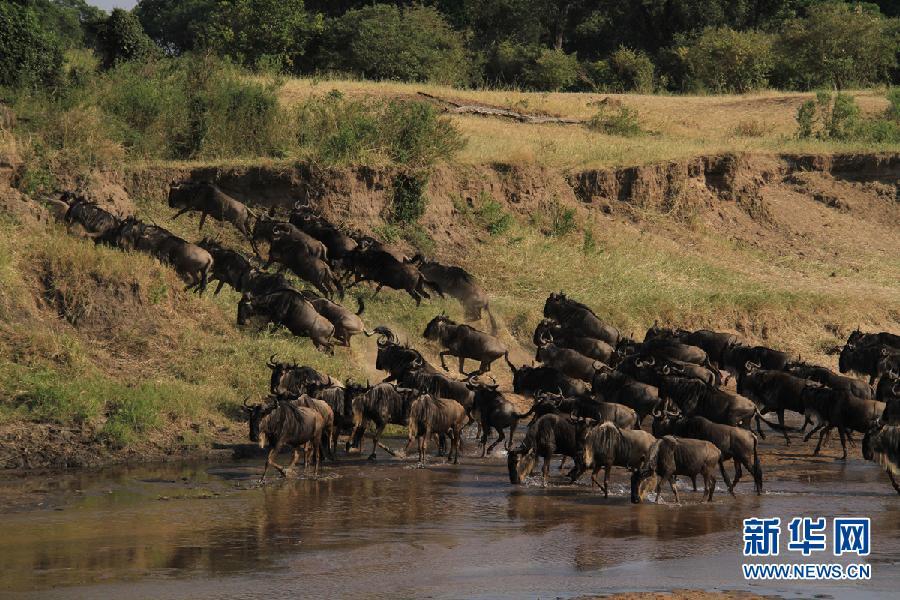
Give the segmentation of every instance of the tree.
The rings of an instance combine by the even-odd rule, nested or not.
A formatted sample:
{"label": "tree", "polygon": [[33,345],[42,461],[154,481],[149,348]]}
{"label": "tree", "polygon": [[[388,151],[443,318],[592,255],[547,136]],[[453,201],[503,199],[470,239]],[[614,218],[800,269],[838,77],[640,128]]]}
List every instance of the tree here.
{"label": "tree", "polygon": [[157,52],[157,48],[151,39],[145,33],[140,22],[134,14],[121,9],[114,9],[107,19],[94,24],[97,49],[101,59],[101,67],[107,69],[112,67],[121,62],[136,60],[145,60]]}
{"label": "tree", "polygon": [[694,86],[719,93],[728,92],[742,93],[764,87],[768,84],[768,79],[774,64],[771,35],[752,31],[739,32],[725,26],[724,28],[707,28],[683,53],[688,69],[688,75]]}
{"label": "tree", "polygon": [[60,81],[63,57],[58,40],[42,27],[33,9],[22,4],[3,1],[0,5],[0,86],[23,87],[53,86]]}

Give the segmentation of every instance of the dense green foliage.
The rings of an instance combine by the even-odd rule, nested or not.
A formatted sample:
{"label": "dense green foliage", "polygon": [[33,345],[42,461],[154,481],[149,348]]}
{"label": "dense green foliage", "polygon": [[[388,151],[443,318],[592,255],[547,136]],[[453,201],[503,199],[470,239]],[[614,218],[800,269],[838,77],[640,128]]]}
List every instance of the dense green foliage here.
{"label": "dense green foliage", "polygon": [[92,24],[96,48],[100,57],[102,68],[110,68],[119,63],[137,60],[138,61],[149,59],[157,52],[157,48],[144,31],[138,19],[132,13],[119,9],[114,9],[108,18],[97,21]]}
{"label": "dense green foliage", "polygon": [[5,2],[0,4],[0,85],[13,87],[52,86],[59,81],[63,60],[59,39],[54,38],[41,24],[37,12],[19,3]]}
{"label": "dense green foliage", "polygon": [[877,115],[873,117],[864,117],[852,96],[840,93],[833,95],[827,92],[819,92],[816,99],[805,102],[798,110],[797,116],[798,128],[798,137],[845,141],[850,140],[861,140],[879,143],[900,143],[900,90],[894,89],[888,93],[889,106],[883,115]]}

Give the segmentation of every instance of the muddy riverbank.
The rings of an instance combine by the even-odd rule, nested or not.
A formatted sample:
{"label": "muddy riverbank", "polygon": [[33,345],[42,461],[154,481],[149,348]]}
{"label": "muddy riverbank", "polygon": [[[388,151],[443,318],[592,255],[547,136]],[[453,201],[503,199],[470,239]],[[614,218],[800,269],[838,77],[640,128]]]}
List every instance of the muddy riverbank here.
{"label": "muddy riverbank", "polygon": [[[513,487],[508,483],[501,455],[481,460],[467,456],[455,467],[437,461],[422,469],[406,461],[383,458],[376,465],[356,458],[343,458],[317,478],[296,476],[259,486],[260,459],[214,463],[188,463],[24,475],[4,474],[0,484],[0,499],[5,525],[0,544],[0,596],[53,597],[211,598],[286,595],[309,597],[423,597],[458,598],[583,597],[618,593],[681,590],[685,595],[725,591],[794,597],[862,595],[892,597],[900,581],[900,503],[877,466],[859,460],[857,449],[848,462],[835,461],[836,447],[820,458],[809,458],[810,446],[785,447],[771,436],[763,443],[766,492],[761,498],[751,494],[751,483],[740,484],[737,498],[728,497],[720,481],[714,503],[701,505],[682,481],[684,505],[629,504],[626,473],[614,474],[611,498],[605,500],[586,484]],[[783,519],[798,516],[870,516],[873,528],[872,581],[860,584],[825,583],[749,585],[740,577],[741,521],[748,516],[779,516]]]}

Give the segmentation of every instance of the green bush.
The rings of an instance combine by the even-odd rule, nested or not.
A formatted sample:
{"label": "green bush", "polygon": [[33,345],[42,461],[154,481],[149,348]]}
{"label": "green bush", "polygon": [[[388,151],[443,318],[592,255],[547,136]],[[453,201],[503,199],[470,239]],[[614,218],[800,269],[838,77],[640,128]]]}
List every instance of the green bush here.
{"label": "green bush", "polygon": [[422,102],[413,102],[391,101],[387,105],[380,119],[379,136],[386,146],[386,153],[393,162],[416,168],[426,167],[442,159],[448,159],[464,147],[464,139],[448,119],[441,117],[436,108],[430,104]]}
{"label": "green bush", "polygon": [[402,8],[386,4],[376,4],[347,12],[327,24],[323,38],[322,61],[328,69],[348,72],[371,79],[392,79],[404,81],[424,81],[454,85],[466,84],[470,79],[468,56],[462,34],[452,29],[440,12],[431,7],[417,6]]}
{"label": "green bush", "polygon": [[427,198],[425,194],[429,179],[427,171],[407,171],[398,173],[394,177],[392,184],[390,220],[395,223],[408,224],[414,224],[423,216],[427,206]]}
{"label": "green bush", "polygon": [[42,26],[33,10],[26,5],[10,2],[1,2],[0,7],[0,86],[19,87],[48,87],[57,85],[61,79],[63,56],[58,42]]}
{"label": "green bush", "polygon": [[897,51],[900,35],[898,28],[874,10],[859,5],[855,6],[837,2],[826,2],[809,6],[807,18],[788,21],[776,44],[778,59],[775,82],[782,87],[807,89],[818,87],[835,87],[843,89],[856,85],[863,86],[889,81],[891,72],[897,66]]}
{"label": "green bush", "polygon": [[646,93],[651,93],[654,88],[655,67],[649,56],[643,52],[620,46],[608,59],[596,62],[588,65],[590,76],[596,88],[605,91],[617,93],[631,92]]}
{"label": "green bush", "polygon": [[580,68],[576,54],[567,54],[561,50],[543,49],[531,64],[527,64],[524,68],[523,76],[525,82],[530,88],[543,91],[556,91],[571,88],[578,79]]}
{"label": "green bush", "polygon": [[900,119],[898,119],[895,104],[899,96],[892,91],[888,93],[889,107],[882,116],[864,118],[858,106],[852,96],[839,93],[833,96],[827,92],[818,92],[816,100],[808,100],[799,108],[797,117],[798,127],[798,137],[803,138],[815,137],[822,140],[863,141],[882,144],[889,143],[893,144],[900,143]]}
{"label": "green bush", "polygon": [[609,135],[613,135],[625,137],[634,137],[642,134],[643,130],[640,125],[638,112],[634,109],[625,106],[621,106],[618,110],[614,110],[608,107],[601,108],[587,123],[587,127],[592,130]]}
{"label": "green bush", "polygon": [[150,38],[146,35],[140,22],[134,14],[121,9],[114,9],[108,18],[93,24],[96,48],[101,58],[101,65],[104,69],[108,69],[120,63],[136,60],[145,60],[157,53],[158,49]]}
{"label": "green bush", "polygon": [[686,50],[684,55],[690,79],[695,88],[709,90],[718,93],[743,93],[767,86],[769,75],[773,67],[774,59],[771,36],[763,33],[751,31],[736,31],[727,27],[722,28],[707,28]]}

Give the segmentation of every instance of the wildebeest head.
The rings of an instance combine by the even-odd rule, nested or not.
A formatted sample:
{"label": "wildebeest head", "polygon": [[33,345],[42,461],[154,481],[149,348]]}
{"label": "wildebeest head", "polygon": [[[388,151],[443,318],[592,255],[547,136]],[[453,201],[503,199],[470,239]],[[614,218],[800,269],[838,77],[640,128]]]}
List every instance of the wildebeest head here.
{"label": "wildebeest head", "polygon": [[639,467],[633,472],[631,480],[631,503],[640,503],[644,498],[651,487],[652,482],[651,479],[655,473],[659,457],[660,447],[665,438],[657,440],[652,444],[647,452],[646,456],[642,457]]}
{"label": "wildebeest head", "polygon": [[558,309],[565,305],[567,298],[563,292],[551,293],[545,302],[543,313],[545,317],[552,317],[557,313]]}
{"label": "wildebeest head", "polygon": [[874,445],[873,441],[883,428],[885,424],[879,419],[875,419],[866,432],[863,439],[862,450],[863,459],[870,461],[874,460]]}
{"label": "wildebeest head", "polygon": [[[846,373],[853,369],[852,368],[857,348],[856,344],[848,340],[844,347],[843,347],[839,356],[839,369],[840,373]],[[853,338],[854,334],[859,332],[858,331],[850,335],[851,339]]]}
{"label": "wildebeest head", "polygon": [[422,336],[429,340],[435,341],[439,340],[447,329],[456,325],[450,318],[443,314],[441,314],[434,317],[427,325]]}
{"label": "wildebeest head", "polygon": [[559,323],[553,319],[549,319],[545,318],[536,326],[533,338],[533,342],[538,348],[554,341],[554,333],[560,329]]}
{"label": "wildebeest head", "polygon": [[247,399],[245,398],[242,407],[244,413],[248,419],[249,423],[249,438],[251,442],[258,443],[261,447],[265,447],[265,436],[261,434],[261,424],[264,418],[273,411],[277,404],[256,404],[251,406],[247,404]]}
{"label": "wildebeest head", "polygon": [[171,208],[184,208],[190,205],[197,190],[198,184],[190,182],[171,184],[168,196],[168,206]]}

